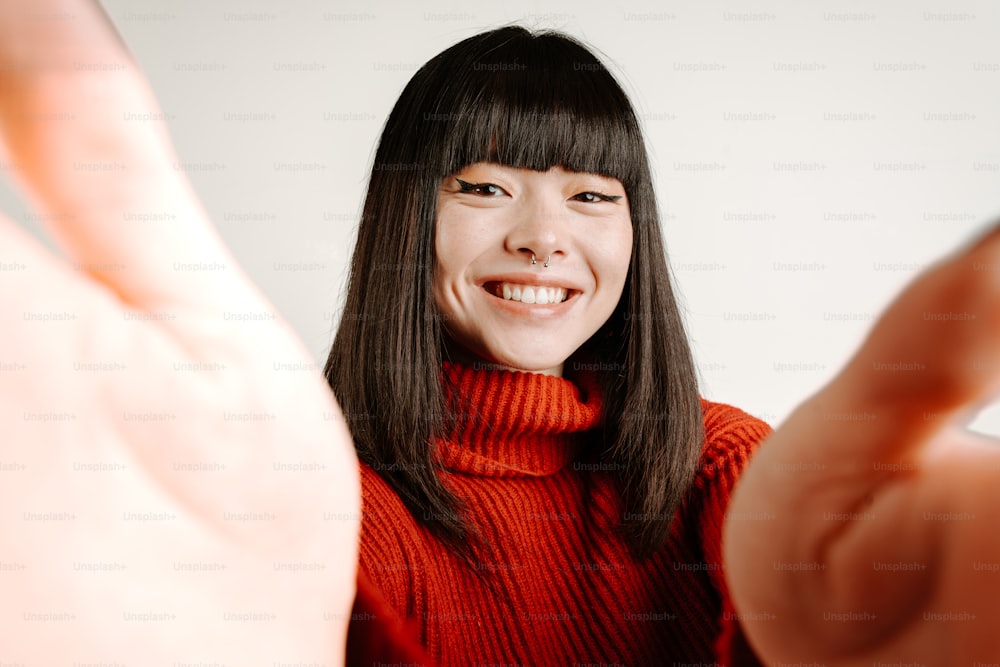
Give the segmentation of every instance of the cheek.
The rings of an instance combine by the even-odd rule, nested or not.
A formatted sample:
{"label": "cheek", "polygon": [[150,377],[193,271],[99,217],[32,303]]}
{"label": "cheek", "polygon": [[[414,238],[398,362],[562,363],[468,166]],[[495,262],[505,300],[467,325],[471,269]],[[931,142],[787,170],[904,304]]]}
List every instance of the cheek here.
{"label": "cheek", "polygon": [[447,308],[449,303],[454,303],[456,290],[463,281],[464,269],[462,263],[456,261],[457,257],[446,248],[437,252],[434,262],[433,277],[433,291],[435,299],[439,308]]}
{"label": "cheek", "polygon": [[455,319],[462,310],[462,303],[461,294],[456,290],[461,277],[447,261],[442,261],[439,256],[435,261],[435,267],[433,273],[433,298],[437,312],[446,322]]}
{"label": "cheek", "polygon": [[607,251],[605,257],[606,274],[609,283],[615,285],[619,292],[623,287],[628,275],[632,254],[633,234],[630,223],[621,234],[615,236],[614,242],[610,242],[605,245]]}
{"label": "cheek", "polygon": [[440,209],[435,225],[435,287],[440,283],[446,288],[449,282],[455,283],[474,270],[476,261],[500,242],[496,236],[498,225],[487,215],[478,211],[447,206]]}
{"label": "cheek", "polygon": [[469,224],[461,224],[469,221],[457,220],[443,212],[438,217],[435,227],[435,244],[433,276],[433,293],[438,308],[443,312],[448,312],[456,306],[457,291],[466,280],[480,251],[481,240]]}
{"label": "cheek", "polygon": [[627,274],[629,265],[631,260],[633,245],[633,229],[630,222],[627,228],[627,232],[623,236],[623,242],[620,249],[620,264],[623,268],[623,275]]}
{"label": "cheek", "polygon": [[445,213],[439,213],[435,224],[434,263],[433,276],[434,294],[439,307],[443,305],[442,297],[448,290],[448,285],[454,278],[455,263],[457,259],[456,240],[453,231],[455,226],[451,224],[449,216]]}
{"label": "cheek", "polygon": [[461,253],[463,247],[468,245],[469,230],[472,222],[465,216],[456,215],[458,211],[453,211],[453,206],[443,205],[439,208],[435,223],[435,255],[438,260],[438,264],[446,269],[450,266]]}

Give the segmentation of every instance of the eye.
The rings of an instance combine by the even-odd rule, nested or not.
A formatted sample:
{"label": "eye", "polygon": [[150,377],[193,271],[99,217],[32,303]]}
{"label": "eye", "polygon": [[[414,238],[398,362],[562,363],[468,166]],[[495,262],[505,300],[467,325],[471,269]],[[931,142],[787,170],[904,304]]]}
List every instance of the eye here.
{"label": "eye", "polygon": [[486,197],[492,197],[507,194],[503,188],[491,183],[471,183],[455,178],[459,184],[461,192],[474,194]]}
{"label": "eye", "polygon": [[616,202],[620,200],[622,196],[607,195],[599,192],[588,191],[574,195],[571,199],[576,201],[580,201],[588,203],[611,202]]}

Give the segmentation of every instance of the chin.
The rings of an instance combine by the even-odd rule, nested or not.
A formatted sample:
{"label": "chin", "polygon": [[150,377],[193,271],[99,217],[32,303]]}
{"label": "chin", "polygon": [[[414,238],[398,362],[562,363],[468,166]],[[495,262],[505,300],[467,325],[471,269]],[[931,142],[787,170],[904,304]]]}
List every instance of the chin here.
{"label": "chin", "polygon": [[458,345],[453,347],[451,358],[458,360],[463,360],[469,363],[525,372],[538,373],[561,376],[564,364],[572,352],[557,351],[554,353],[550,350],[543,354],[520,354],[508,349],[499,349],[481,344],[474,345]]}
{"label": "chin", "polygon": [[564,358],[554,357],[540,357],[531,359],[503,357],[498,358],[492,357],[486,357],[494,360],[489,362],[510,369],[525,372],[536,373],[561,376],[565,360]]}

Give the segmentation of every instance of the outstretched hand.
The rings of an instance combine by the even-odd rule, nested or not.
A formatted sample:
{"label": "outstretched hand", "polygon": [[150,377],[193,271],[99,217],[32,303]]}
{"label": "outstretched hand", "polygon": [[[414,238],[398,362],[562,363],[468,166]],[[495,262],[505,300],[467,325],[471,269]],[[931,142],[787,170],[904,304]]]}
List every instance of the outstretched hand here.
{"label": "outstretched hand", "polygon": [[148,86],[96,4],[83,0],[4,0],[0,5],[0,114],[5,164],[65,255],[57,258],[7,219],[0,219],[0,431],[0,524],[2,655],[15,664],[338,664],[341,660],[354,589],[360,500],[355,457],[341,414],[309,354],[226,252],[181,171],[161,123],[130,120],[129,112],[156,119],[159,112]]}
{"label": "outstretched hand", "polygon": [[800,406],[762,446],[735,491],[724,537],[727,576],[739,617],[751,644],[769,664],[876,665],[901,663],[948,667],[995,663],[1000,651],[1000,543],[995,534],[1000,521],[1000,448],[993,439],[966,431],[965,426],[1000,386],[1000,228],[919,275],[887,310],[853,359],[831,383]]}

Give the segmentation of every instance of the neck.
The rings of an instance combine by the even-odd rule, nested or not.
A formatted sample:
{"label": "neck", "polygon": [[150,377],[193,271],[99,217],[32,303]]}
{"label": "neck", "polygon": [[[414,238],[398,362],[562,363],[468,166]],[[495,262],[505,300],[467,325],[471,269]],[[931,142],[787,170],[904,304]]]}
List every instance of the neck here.
{"label": "neck", "polygon": [[476,354],[463,346],[448,339],[445,345],[444,360],[481,370],[504,370],[547,375],[557,377],[563,377],[564,364],[560,363],[556,367],[540,369],[523,368],[516,366],[508,365]]}

